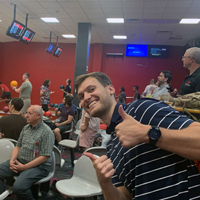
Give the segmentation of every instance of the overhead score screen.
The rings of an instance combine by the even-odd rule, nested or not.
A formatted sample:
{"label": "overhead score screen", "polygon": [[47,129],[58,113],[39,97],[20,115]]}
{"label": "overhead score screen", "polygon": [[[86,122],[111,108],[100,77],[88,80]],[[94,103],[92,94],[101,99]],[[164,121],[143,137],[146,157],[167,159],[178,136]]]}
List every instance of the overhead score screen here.
{"label": "overhead score screen", "polygon": [[60,46],[57,46],[57,47],[54,52],[53,55],[57,57],[59,57],[63,50]]}
{"label": "overhead score screen", "polygon": [[156,58],[167,58],[169,57],[170,47],[171,46],[163,45],[150,45],[149,44],[148,49],[147,57]]}
{"label": "overhead score screen", "polygon": [[141,57],[146,57],[147,55],[147,50],[148,46],[146,45],[133,45],[129,44],[131,45],[128,44],[126,50],[126,56]]}
{"label": "overhead score screen", "polygon": [[11,23],[11,27],[10,25],[6,33],[6,35],[10,36],[16,39],[19,39],[25,27],[25,25],[21,23],[16,20],[13,20],[12,25]]}
{"label": "overhead score screen", "polygon": [[55,47],[55,45],[51,43],[50,43],[45,51],[51,54],[53,51]]}
{"label": "overhead score screen", "polygon": [[20,36],[20,41],[24,43],[29,44],[33,38],[35,34],[35,32],[30,29],[26,28],[25,29],[21,37]]}

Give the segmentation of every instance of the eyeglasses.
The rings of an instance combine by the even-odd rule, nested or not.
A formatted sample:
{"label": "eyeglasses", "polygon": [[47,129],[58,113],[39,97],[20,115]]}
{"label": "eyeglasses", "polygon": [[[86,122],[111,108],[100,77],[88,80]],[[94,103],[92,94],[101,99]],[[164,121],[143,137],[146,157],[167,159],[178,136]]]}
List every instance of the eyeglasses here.
{"label": "eyeglasses", "polygon": [[189,56],[182,56],[182,60],[184,58],[190,58],[195,59],[193,57]]}

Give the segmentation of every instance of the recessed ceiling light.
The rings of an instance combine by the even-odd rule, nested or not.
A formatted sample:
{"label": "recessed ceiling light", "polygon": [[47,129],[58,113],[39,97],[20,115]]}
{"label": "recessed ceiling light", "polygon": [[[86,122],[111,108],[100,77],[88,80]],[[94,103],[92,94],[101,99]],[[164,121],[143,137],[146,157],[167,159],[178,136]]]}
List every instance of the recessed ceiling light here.
{"label": "recessed ceiling light", "polygon": [[0,20],[1,23],[3,21],[1,20]]}
{"label": "recessed ceiling light", "polygon": [[124,18],[107,18],[107,22],[110,23],[124,23]]}
{"label": "recessed ceiling light", "polygon": [[66,34],[61,35],[65,38],[76,38],[76,36],[74,35]]}
{"label": "recessed ceiling light", "polygon": [[43,22],[52,23],[58,23],[59,21],[55,18],[41,18],[41,20],[45,21]]}
{"label": "recessed ceiling light", "polygon": [[200,19],[194,19],[190,18],[192,19],[183,19],[178,23],[183,24],[198,24],[200,20]]}
{"label": "recessed ceiling light", "polygon": [[118,35],[114,35],[113,38],[116,39],[127,39],[127,36]]}

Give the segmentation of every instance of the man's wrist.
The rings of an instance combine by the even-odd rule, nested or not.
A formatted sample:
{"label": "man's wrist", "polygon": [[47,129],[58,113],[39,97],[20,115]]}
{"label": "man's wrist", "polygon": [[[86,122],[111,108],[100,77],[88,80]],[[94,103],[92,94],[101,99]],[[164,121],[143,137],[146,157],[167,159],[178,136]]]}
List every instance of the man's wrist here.
{"label": "man's wrist", "polygon": [[143,127],[144,131],[144,134],[145,132],[144,137],[144,141],[143,142],[148,144],[149,142],[149,135],[148,134],[151,127],[150,125],[144,125],[144,129]]}

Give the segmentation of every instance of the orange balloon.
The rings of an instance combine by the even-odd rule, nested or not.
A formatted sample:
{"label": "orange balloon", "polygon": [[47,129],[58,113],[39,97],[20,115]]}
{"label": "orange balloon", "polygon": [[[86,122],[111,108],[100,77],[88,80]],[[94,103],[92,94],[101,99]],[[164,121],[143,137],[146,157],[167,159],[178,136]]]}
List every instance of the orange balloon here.
{"label": "orange balloon", "polygon": [[14,87],[17,87],[18,84],[17,81],[13,80],[14,81],[11,81],[10,85]]}

